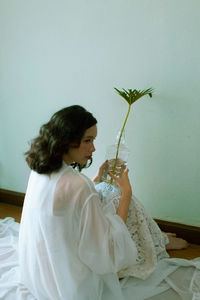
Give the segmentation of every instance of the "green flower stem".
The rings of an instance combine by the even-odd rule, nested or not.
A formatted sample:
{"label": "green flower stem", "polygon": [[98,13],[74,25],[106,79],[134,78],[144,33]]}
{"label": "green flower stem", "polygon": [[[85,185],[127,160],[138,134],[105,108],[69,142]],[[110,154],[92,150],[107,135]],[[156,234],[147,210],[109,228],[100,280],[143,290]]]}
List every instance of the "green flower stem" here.
{"label": "green flower stem", "polygon": [[[118,141],[116,155],[114,165],[112,171],[113,174],[115,174],[117,162],[119,151],[120,144],[123,132],[128,118],[130,112],[131,106],[131,104],[129,104],[128,112],[127,113],[124,123],[120,132],[119,140]],[[113,178],[110,179],[110,184],[112,184],[113,180]]]}

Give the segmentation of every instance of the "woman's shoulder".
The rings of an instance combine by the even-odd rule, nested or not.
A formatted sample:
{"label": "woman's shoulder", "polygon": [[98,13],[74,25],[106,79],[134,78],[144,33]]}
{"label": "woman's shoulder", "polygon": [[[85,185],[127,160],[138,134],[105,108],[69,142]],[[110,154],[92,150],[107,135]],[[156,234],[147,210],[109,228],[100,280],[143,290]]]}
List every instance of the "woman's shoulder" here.
{"label": "woman's shoulder", "polygon": [[54,211],[60,214],[62,210],[64,212],[68,208],[74,209],[78,208],[82,208],[89,198],[93,195],[97,193],[89,178],[75,170],[70,166],[69,166],[58,172],[59,176],[56,181],[56,184],[54,192]]}
{"label": "woman's shoulder", "polygon": [[65,192],[68,193],[70,192],[74,194],[81,194],[88,195],[92,193],[97,193],[93,183],[87,176],[77,171],[70,166],[69,166],[63,170],[59,178],[58,183],[59,187]]}

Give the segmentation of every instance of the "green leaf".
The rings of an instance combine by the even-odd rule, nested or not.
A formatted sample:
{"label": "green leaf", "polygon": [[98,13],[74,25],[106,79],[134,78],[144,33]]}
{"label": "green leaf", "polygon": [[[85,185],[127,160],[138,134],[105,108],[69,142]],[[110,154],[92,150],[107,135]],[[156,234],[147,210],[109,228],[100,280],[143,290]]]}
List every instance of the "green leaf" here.
{"label": "green leaf", "polygon": [[153,89],[151,88],[144,90],[139,90],[133,89],[135,90],[129,89],[128,90],[122,89],[121,91],[116,88],[114,88],[118,93],[118,94],[122,97],[131,105],[135,102],[142,97],[146,95],[149,95],[149,97],[152,97]]}
{"label": "green leaf", "polygon": [[118,92],[118,94],[122,97],[128,102],[129,105],[129,95],[127,95],[127,91],[125,89],[124,92],[117,89],[118,88],[113,88]]}

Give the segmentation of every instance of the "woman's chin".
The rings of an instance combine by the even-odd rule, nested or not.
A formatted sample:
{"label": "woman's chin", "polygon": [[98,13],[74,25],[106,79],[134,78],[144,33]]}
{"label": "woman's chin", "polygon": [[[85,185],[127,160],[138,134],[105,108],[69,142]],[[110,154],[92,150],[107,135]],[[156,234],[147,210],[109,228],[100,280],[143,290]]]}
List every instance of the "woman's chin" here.
{"label": "woman's chin", "polygon": [[91,156],[90,158],[86,157],[82,159],[79,161],[77,161],[75,162],[81,165],[87,165],[88,161],[89,163],[91,159]]}
{"label": "woman's chin", "polygon": [[89,160],[88,158],[85,158],[83,159],[79,162],[77,162],[81,165],[86,165]]}

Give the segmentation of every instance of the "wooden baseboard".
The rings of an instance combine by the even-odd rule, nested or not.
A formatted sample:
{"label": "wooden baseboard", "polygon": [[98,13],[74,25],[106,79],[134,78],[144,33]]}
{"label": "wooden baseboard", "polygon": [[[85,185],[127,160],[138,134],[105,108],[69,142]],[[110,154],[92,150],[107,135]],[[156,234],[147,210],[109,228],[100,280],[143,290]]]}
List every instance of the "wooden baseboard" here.
{"label": "wooden baseboard", "polygon": [[[153,220],[155,220],[162,231],[167,232],[171,232],[176,233],[178,237],[182,237],[190,243],[192,243],[200,245],[200,227],[184,224],[168,221],[156,218]],[[0,202],[2,202],[10,204],[19,206],[23,206],[23,205],[25,194],[23,193],[12,191],[10,190],[0,189]]]}
{"label": "wooden baseboard", "polygon": [[155,220],[160,228],[163,232],[169,232],[176,233],[177,237],[180,237],[184,239],[190,243],[196,244],[200,245],[200,227],[196,226],[188,225],[189,224],[184,224],[168,221],[155,218],[154,220]]}
{"label": "wooden baseboard", "polygon": [[23,193],[18,192],[4,189],[0,189],[0,202],[6,203],[18,206],[23,206],[23,205],[25,194]]}

